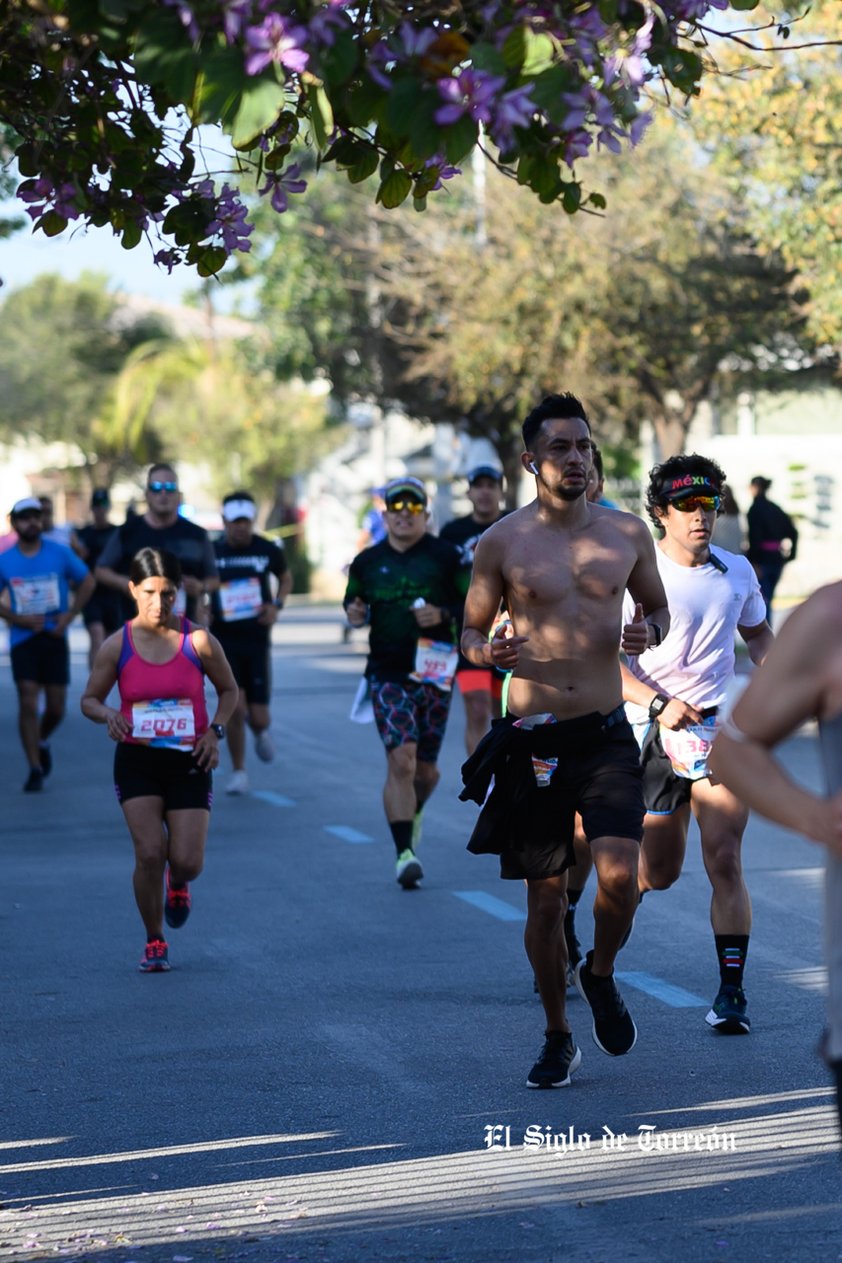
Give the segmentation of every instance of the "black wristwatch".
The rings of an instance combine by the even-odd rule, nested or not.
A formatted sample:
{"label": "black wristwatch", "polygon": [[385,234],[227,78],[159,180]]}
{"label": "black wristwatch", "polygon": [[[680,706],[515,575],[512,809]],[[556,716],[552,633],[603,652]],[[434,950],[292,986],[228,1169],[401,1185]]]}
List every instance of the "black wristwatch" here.
{"label": "black wristwatch", "polygon": [[651,647],[657,647],[661,645],[663,638],[663,631],[660,625],[656,623],[648,623],[647,625],[651,628],[653,635],[653,643]]}
{"label": "black wristwatch", "polygon": [[225,737],[225,728],[222,724],[216,723],[209,724],[210,729],[216,736],[218,740],[223,740]]}
{"label": "black wristwatch", "polygon": [[661,714],[669,703],[671,699],[663,694],[657,693],[650,703],[648,713],[651,720],[657,719]]}

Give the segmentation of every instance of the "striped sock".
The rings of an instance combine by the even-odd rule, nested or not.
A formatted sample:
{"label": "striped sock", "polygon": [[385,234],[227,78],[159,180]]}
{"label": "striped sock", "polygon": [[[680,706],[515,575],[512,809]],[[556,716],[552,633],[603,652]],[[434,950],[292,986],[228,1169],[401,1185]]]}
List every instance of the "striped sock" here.
{"label": "striped sock", "polygon": [[749,940],[749,935],[715,935],[715,944],[718,958],[721,981],[723,985],[742,987]]}

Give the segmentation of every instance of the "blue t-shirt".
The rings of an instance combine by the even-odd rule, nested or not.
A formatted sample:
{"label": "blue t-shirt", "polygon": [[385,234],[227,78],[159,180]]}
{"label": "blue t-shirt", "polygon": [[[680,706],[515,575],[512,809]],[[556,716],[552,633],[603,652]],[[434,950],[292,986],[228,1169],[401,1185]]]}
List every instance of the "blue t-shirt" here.
{"label": "blue t-shirt", "polygon": [[[87,566],[70,548],[42,537],[39,551],[31,556],[23,555],[18,544],[0,554],[0,592],[10,591],[11,607],[14,613],[56,615],[67,611],[70,607],[69,584],[81,585],[88,573]],[[10,648],[35,634],[34,630],[12,625],[10,629]],[[45,631],[55,627],[55,619],[46,618]]]}

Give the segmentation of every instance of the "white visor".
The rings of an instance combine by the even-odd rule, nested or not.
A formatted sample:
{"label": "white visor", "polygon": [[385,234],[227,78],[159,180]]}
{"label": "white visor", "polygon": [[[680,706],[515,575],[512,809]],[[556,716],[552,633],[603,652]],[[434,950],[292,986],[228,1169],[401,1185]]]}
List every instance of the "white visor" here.
{"label": "white visor", "polygon": [[255,520],[257,512],[256,506],[253,501],[241,499],[228,501],[223,505],[222,514],[224,521],[231,522],[241,519]]}

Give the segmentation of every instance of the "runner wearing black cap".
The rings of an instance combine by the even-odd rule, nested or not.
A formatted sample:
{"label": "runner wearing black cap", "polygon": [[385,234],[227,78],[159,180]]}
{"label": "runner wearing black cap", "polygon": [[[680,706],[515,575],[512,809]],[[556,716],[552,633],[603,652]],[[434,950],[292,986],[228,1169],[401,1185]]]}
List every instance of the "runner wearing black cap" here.
{"label": "runner wearing black cap", "polygon": [[712,888],[710,913],[720,974],[720,989],[705,1020],[720,1034],[746,1034],[750,1028],[743,979],[751,925],[751,905],[741,868],[741,843],[748,816],[746,807],[727,787],[711,779],[706,760],[715,735],[718,710],[724,703],[735,672],[735,633],[745,641],[752,662],[761,663],[773,640],[759,586],[749,561],[710,544],[726,476],[716,462],[695,454],[674,457],[651,470],[647,494],[647,510],[661,537],[655,552],[671,612],[671,628],[665,642],[630,660],[623,672],[627,712],[640,744],[646,814],[638,880],[640,893],[666,889],[678,879],[683,865],[691,810],[700,828],[702,857]]}
{"label": "runner wearing black cap", "polygon": [[[467,497],[474,508],[471,514],[450,521],[440,530],[440,537],[454,544],[461,549],[465,564],[471,566],[478,541],[485,530],[506,515],[506,511],[501,509],[503,474],[495,466],[486,464],[473,467],[467,475],[468,486]],[[501,700],[504,675],[492,668],[476,667],[461,652],[455,679],[465,705],[465,744],[469,757],[489,728],[493,717],[499,717],[501,713]]]}
{"label": "runner wearing black cap", "polygon": [[[93,666],[93,661],[106,636],[110,635],[122,625],[122,603],[119,595],[114,589],[97,582],[92,597],[83,610],[83,617],[90,641],[89,654],[89,665]],[[96,488],[92,493],[90,503],[92,521],[76,531],[76,550],[93,573],[104,549],[116,527],[109,521],[110,497],[107,488]]]}
{"label": "runner wearing black cap", "polygon": [[415,852],[420,833],[421,810],[440,779],[437,762],[449,712],[453,677],[458,659],[457,639],[470,572],[454,545],[428,534],[428,498],[422,481],[409,477],[393,479],[384,488],[386,539],[358,554],[351,563],[343,607],[352,626],[370,625],[370,649],[366,668],[376,725],[387,754],[387,776],[383,794],[385,811],[397,854],[396,879],[405,890],[414,887],[424,874]]}

